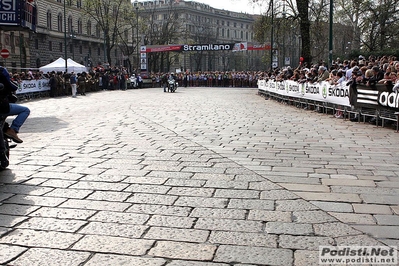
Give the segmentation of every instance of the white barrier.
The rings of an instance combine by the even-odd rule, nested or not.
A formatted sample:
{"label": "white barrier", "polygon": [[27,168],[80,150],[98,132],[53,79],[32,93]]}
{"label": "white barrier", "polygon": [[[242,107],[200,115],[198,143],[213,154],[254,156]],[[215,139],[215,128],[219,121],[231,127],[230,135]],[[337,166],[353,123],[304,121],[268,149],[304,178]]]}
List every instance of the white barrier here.
{"label": "white barrier", "polygon": [[16,94],[20,94],[38,92],[49,91],[50,89],[49,83],[49,79],[40,79],[38,80],[23,80],[21,81],[23,82],[19,83],[19,87],[17,91],[16,90]]}
{"label": "white barrier", "polygon": [[299,83],[294,81],[288,80],[278,82],[274,81],[258,80],[258,86],[259,90],[263,91],[277,94],[283,96],[315,101],[324,102],[350,107],[349,98],[349,86],[343,85],[331,85],[327,82],[313,83],[304,82],[306,83]]}

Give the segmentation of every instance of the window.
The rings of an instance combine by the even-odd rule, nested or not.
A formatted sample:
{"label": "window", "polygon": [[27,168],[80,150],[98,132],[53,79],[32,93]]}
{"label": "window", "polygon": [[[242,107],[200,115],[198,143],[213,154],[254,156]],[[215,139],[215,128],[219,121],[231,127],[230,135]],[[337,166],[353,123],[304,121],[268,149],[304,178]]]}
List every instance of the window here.
{"label": "window", "polygon": [[223,38],[225,35],[225,29],[223,27],[221,35]]}
{"label": "window", "polygon": [[57,17],[57,22],[58,30],[59,32],[63,32],[63,21],[62,17],[63,18],[61,13],[59,13]]}
{"label": "window", "polygon": [[97,55],[100,56],[101,54],[101,50],[99,46],[97,49]]}
{"label": "window", "polygon": [[243,32],[242,30],[240,35],[242,36],[240,36],[242,40],[244,36],[243,33]]}
{"label": "window", "polygon": [[89,35],[90,37],[91,33],[91,21],[88,21],[87,23],[87,27],[86,32],[87,30],[87,35]]}
{"label": "window", "polygon": [[51,21],[52,23],[52,17],[51,12],[49,9],[47,12],[47,29],[51,30],[52,29],[52,25]]}
{"label": "window", "polygon": [[77,8],[81,8],[82,6],[82,1],[81,0],[77,0],[76,5],[77,3],[76,7],[77,5]]}
{"label": "window", "polygon": [[52,51],[53,49],[52,45],[52,41],[49,41],[48,45],[49,51]]}
{"label": "window", "polygon": [[227,29],[227,38],[230,38],[230,31],[231,30]]}
{"label": "window", "polygon": [[83,54],[83,48],[81,44],[79,47],[79,53],[82,54]]}
{"label": "window", "polygon": [[[96,28],[96,37],[99,38],[100,38],[101,29],[100,28],[99,24],[97,24],[95,28]],[[127,40],[127,37],[126,38]]]}
{"label": "window", "polygon": [[78,34],[82,34],[83,33],[82,28],[82,21],[80,18],[78,21]]}
{"label": "window", "polygon": [[73,25],[72,16],[69,16],[68,19],[68,25],[67,23],[68,27],[68,31],[67,32],[71,33],[73,30]]}
{"label": "window", "polygon": [[35,39],[35,43],[34,46],[35,44],[35,49],[39,49],[39,40],[37,39]]}

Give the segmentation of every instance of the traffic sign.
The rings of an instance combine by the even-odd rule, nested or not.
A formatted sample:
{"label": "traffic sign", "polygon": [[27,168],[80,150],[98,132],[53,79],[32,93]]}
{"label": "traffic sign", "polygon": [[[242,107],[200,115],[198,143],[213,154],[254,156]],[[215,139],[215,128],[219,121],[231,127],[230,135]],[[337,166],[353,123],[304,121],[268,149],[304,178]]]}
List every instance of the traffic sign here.
{"label": "traffic sign", "polygon": [[1,57],[4,58],[8,58],[10,54],[9,50],[5,49],[2,49],[0,52]]}

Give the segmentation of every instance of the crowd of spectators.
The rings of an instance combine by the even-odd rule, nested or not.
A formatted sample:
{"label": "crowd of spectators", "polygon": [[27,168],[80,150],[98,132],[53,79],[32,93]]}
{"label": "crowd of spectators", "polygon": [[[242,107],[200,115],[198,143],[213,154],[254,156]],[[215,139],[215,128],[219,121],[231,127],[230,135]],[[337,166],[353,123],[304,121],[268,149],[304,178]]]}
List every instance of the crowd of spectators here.
{"label": "crowd of spectators", "polygon": [[[366,58],[360,55],[359,57],[351,60],[342,60],[338,58],[329,66],[324,62],[319,62],[315,64],[310,64],[304,63],[295,68],[290,67],[278,68],[271,71],[212,71],[184,72],[176,73],[175,75],[180,86],[185,87],[251,87],[256,88],[258,80],[263,79],[267,80],[272,79],[278,81],[287,80],[291,80],[302,83],[307,82],[313,83],[317,82],[326,81],[333,85],[354,80],[359,83],[370,85],[378,83],[391,84],[394,89],[399,88],[399,80],[397,77],[399,70],[399,60],[394,56],[382,56],[380,57],[370,56]],[[86,72],[77,75],[84,75],[87,83],[86,91],[94,91],[102,89],[127,89],[132,81],[131,75],[126,68],[114,67],[107,69],[101,67],[94,67]],[[61,72],[54,72],[46,73],[30,70],[26,72],[13,73],[13,79],[17,81],[24,80],[29,80],[56,77],[58,86],[61,91],[57,92],[55,96],[60,95],[65,95],[61,88],[68,82],[68,75]],[[162,78],[170,73],[157,72],[159,73],[151,73],[144,78],[151,87],[163,87]]]}

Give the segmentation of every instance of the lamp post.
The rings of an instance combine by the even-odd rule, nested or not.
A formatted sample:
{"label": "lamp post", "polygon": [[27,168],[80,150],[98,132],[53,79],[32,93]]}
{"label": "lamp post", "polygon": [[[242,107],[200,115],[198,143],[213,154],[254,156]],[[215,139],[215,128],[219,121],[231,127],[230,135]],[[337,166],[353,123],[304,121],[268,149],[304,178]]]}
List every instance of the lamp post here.
{"label": "lamp post", "polygon": [[330,6],[329,23],[329,65],[331,66],[333,62],[333,0],[330,0]]}
{"label": "lamp post", "polygon": [[138,2],[137,0],[135,1],[136,7],[136,31],[137,49],[137,71],[136,75],[138,75],[140,67],[140,54],[139,37],[138,31],[139,29],[139,22],[138,11],[139,9]]}
{"label": "lamp post", "polygon": [[271,48],[270,52],[271,68],[271,72],[273,69],[273,57],[274,39],[274,0],[271,0]]}
{"label": "lamp post", "polygon": [[63,9],[64,13],[64,42],[65,58],[65,73],[69,72],[68,71],[67,66],[67,34],[66,30],[67,26],[66,13],[66,1],[68,0],[64,0],[63,6],[64,10]]}
{"label": "lamp post", "polygon": [[74,43],[73,41],[76,37],[75,33],[73,29],[73,26],[71,30],[69,37],[70,35],[71,41],[72,57],[73,61],[74,59]]}

